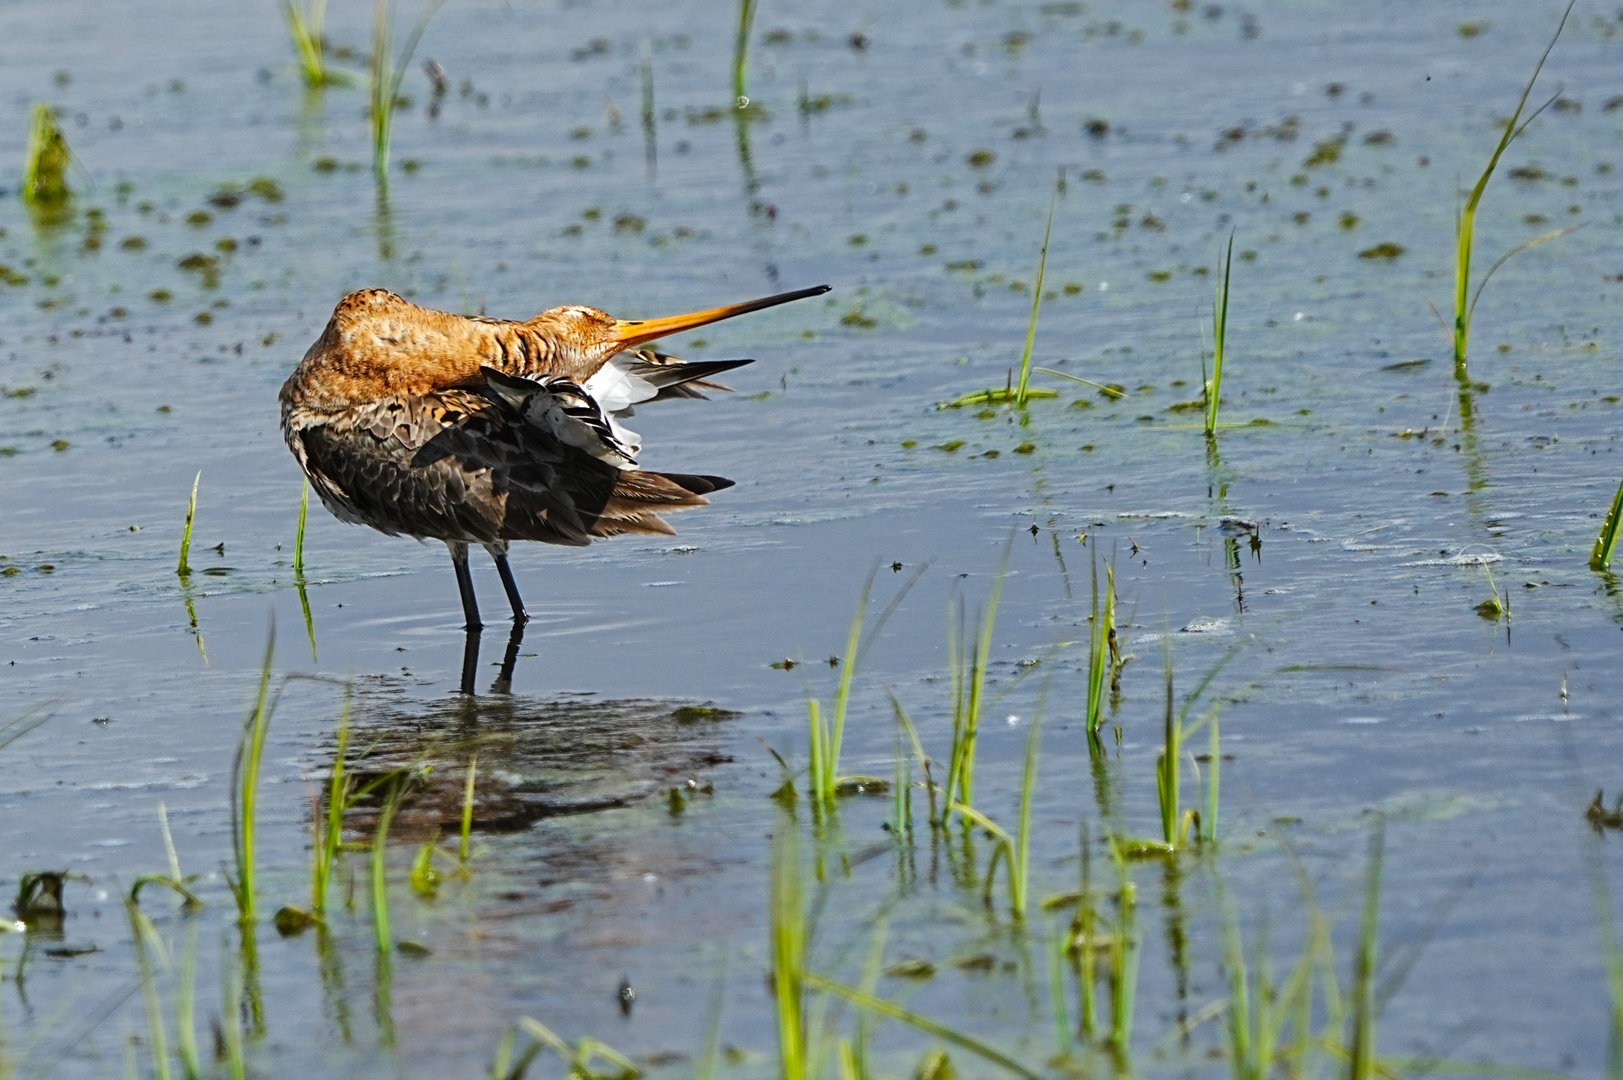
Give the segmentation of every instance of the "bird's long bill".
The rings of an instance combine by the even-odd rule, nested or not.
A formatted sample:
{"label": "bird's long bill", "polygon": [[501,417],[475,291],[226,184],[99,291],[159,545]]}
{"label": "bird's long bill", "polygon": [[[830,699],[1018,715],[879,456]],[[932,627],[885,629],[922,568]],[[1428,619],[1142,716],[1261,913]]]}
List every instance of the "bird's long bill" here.
{"label": "bird's long bill", "polygon": [[828,292],[832,286],[821,285],[718,308],[669,317],[643,320],[618,320],[611,339],[629,348],[633,348],[673,333],[695,328],[729,318]]}

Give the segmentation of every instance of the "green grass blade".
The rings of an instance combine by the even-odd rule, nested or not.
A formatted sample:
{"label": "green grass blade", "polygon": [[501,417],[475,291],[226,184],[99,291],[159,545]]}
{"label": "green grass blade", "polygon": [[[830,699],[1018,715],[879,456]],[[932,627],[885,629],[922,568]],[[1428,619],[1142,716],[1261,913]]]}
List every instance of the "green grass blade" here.
{"label": "green grass blade", "polygon": [[1179,793],[1180,785],[1182,718],[1175,713],[1172,663],[1170,649],[1168,644],[1165,651],[1165,707],[1163,747],[1158,758],[1156,770],[1158,791],[1158,802],[1163,831],[1163,840],[1168,846],[1176,847],[1179,843]]}
{"label": "green grass blade", "polygon": [[1204,841],[1209,844],[1216,843],[1220,790],[1220,779],[1221,761],[1218,710],[1214,707],[1209,720],[1210,727],[1209,734],[1207,803],[1205,813],[1205,818],[1202,824]]}
{"label": "green grass blade", "polygon": [[1223,271],[1214,312],[1214,357],[1211,377],[1206,384],[1206,413],[1205,432],[1208,437],[1213,437],[1216,431],[1221,395],[1221,386],[1226,345],[1226,328],[1230,291],[1230,280],[1234,234],[1231,230],[1224,258]]}
{"label": "green grass blade", "polygon": [[1051,201],[1033,294],[1033,305],[1022,357],[1021,372],[1015,396],[1015,405],[1023,409],[1027,404],[1032,355],[1043,291],[1047,256],[1055,211],[1064,173],[1056,175],[1055,188]]}
{"label": "green grass blade", "polygon": [[194,923],[188,930],[187,949],[182,962],[175,1009],[177,1052],[186,1080],[199,1080],[203,1072],[196,1040],[195,1013],[195,990],[197,959],[197,928]]}
{"label": "green grass blade", "polygon": [[772,975],[779,1041],[782,1080],[807,1080],[808,1050],[804,990],[808,977],[804,969],[807,939],[806,914],[803,901],[798,840],[793,824],[784,826],[773,847],[770,892],[770,929],[773,964]]}
{"label": "green grass blade", "polygon": [[374,923],[374,935],[377,951],[386,954],[393,949],[392,929],[387,894],[387,873],[386,860],[388,832],[405,794],[409,782],[403,774],[397,774],[391,784],[375,827],[370,853],[371,889]]}
{"label": "green grass blade", "polygon": [[26,204],[42,210],[56,210],[64,206],[72,197],[66,174],[73,158],[65,138],[56,122],[54,111],[43,102],[36,102],[32,109],[21,195]]}
{"label": "green grass blade", "polygon": [[863,587],[849,633],[835,706],[831,737],[826,749],[825,763],[826,774],[825,802],[831,806],[839,779],[839,766],[851,687],[860,658],[863,625],[877,570],[869,574]]}
{"label": "green grass blade", "polygon": [[[1067,373],[1044,367],[1035,367],[1031,370],[1083,384],[1098,390],[1111,400],[1119,399],[1125,396],[1125,391],[1115,386],[1102,384]],[[1034,397],[1036,391],[1031,391]]]}
{"label": "green grass blade", "polygon": [[734,100],[735,107],[742,109],[748,106],[747,82],[750,36],[755,15],[757,0],[740,0],[738,23],[735,40],[734,60],[732,69]]}
{"label": "green grass blade", "polygon": [[1623,481],[1617,490],[1592,552],[1590,566],[1592,570],[1609,571],[1618,539],[1620,519],[1623,519]]}
{"label": "green grass blade", "polygon": [[1042,704],[1039,703],[1028,733],[1025,750],[1018,827],[1011,869],[1011,904],[1015,921],[1024,921],[1028,897],[1031,839],[1031,808],[1036,782],[1040,752],[1040,733],[1042,721]]}
{"label": "green grass blade", "polygon": [[467,771],[460,827],[459,860],[466,867],[470,854],[470,845],[478,755],[474,754],[470,759]]}
{"label": "green grass blade", "polygon": [[1384,821],[1377,820],[1370,842],[1364,903],[1353,978],[1350,1028],[1347,1047],[1349,1080],[1373,1080],[1378,1068],[1375,1056],[1375,986],[1378,958],[1379,906],[1384,844]]}
{"label": "green grass blade", "polygon": [[164,952],[162,940],[151,920],[140,908],[133,892],[125,901],[132,934],[134,951],[148,1026],[148,1042],[155,1080],[169,1080],[170,1074],[167,1037],[157,985],[153,953],[157,954],[159,962],[163,962]]}
{"label": "green grass blade", "polygon": [[1470,302],[1471,265],[1476,215],[1480,202],[1504,152],[1543,108],[1537,110],[1523,122],[1522,115],[1530,95],[1544,65],[1560,37],[1575,1],[1571,0],[1564,12],[1556,30],[1527,83],[1512,115],[1506,122],[1502,135],[1488,163],[1459,213],[1457,225],[1456,280],[1454,340],[1454,360],[1457,369],[1463,370],[1467,362],[1469,334],[1474,304]]}
{"label": "green grass blade", "polygon": [[307,86],[314,89],[327,85],[331,80],[326,68],[323,47],[325,0],[312,0],[308,10],[294,0],[283,0],[284,13],[300,64],[301,73]]}
{"label": "green grass blade", "polygon": [[392,17],[388,0],[376,0],[374,7],[372,50],[370,67],[369,94],[374,157],[374,173],[379,184],[386,184],[394,102],[390,90],[393,82],[391,29]]}
{"label": "green grass blade", "polygon": [[197,496],[201,474],[201,469],[194,479],[194,483],[190,496],[183,532],[176,574],[184,579],[190,575],[189,553],[195,516]]}
{"label": "green grass blade", "polygon": [[1506,263],[1516,255],[1576,231],[1584,226],[1578,225],[1550,231],[1534,237],[1512,248],[1499,258],[1482,277],[1471,299],[1467,313],[1467,323],[1474,316],[1474,312],[1483,290],[1494,274]]}
{"label": "green grass blade", "polygon": [[303,557],[307,518],[309,486],[307,478],[302,487],[301,502],[296,535],[294,557],[292,567],[295,574],[302,576],[304,569],[304,561]]}
{"label": "green grass blade", "polygon": [[[979,638],[972,650],[968,675],[967,702],[965,707],[963,761],[958,771],[958,798],[964,805],[973,805],[973,791],[978,729],[988,665],[990,661],[994,628],[1012,548],[1012,541],[1006,546],[988,598]],[[950,803],[953,793],[949,786],[947,799]]]}
{"label": "green grass blade", "polygon": [[907,1025],[962,1049],[1025,1080],[1042,1080],[1041,1074],[981,1041],[888,1001],[813,973],[807,973],[804,978],[805,985],[844,999],[861,1009]]}
{"label": "green grass blade", "polygon": [[275,637],[274,628],[269,636],[254,708],[248,714],[235,757],[233,771],[234,811],[233,817],[237,877],[233,885],[241,920],[250,924],[256,916],[255,855],[257,798],[264,746],[273,709],[268,693],[271,677]]}

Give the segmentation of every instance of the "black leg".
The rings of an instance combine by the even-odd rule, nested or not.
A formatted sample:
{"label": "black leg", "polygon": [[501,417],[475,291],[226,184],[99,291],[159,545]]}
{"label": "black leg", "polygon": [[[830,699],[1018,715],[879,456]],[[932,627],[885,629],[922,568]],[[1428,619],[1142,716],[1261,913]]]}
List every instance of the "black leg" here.
{"label": "black leg", "polygon": [[513,613],[514,624],[521,626],[528,622],[529,618],[507,559],[505,541],[499,545],[493,544],[486,545],[487,550],[492,555]]}
{"label": "black leg", "polygon": [[465,616],[465,629],[478,632],[482,627],[468,563],[468,547],[466,543],[446,541],[451,554]]}

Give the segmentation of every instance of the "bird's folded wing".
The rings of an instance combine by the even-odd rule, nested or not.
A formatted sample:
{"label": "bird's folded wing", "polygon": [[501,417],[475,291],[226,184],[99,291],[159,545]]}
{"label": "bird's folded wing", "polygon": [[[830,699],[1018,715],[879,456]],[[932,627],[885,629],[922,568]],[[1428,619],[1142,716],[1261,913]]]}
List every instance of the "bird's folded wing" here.
{"label": "bird's folded wing", "polygon": [[375,404],[345,415],[344,421],[306,426],[299,434],[319,494],[339,515],[392,533],[475,542],[524,539],[580,547],[596,537],[627,533],[673,533],[657,512],[704,505],[704,493],[729,484],[720,478],[672,476],[615,466],[589,450],[558,437],[554,401],[537,413],[532,400],[522,412],[504,395],[476,390],[451,390]]}

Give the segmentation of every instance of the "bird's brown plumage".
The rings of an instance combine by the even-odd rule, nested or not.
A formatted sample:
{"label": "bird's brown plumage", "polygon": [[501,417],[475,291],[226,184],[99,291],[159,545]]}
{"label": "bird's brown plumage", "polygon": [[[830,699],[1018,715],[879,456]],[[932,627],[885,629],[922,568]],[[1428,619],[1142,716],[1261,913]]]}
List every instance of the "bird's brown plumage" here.
{"label": "bird's brown plumage", "polygon": [[[660,513],[707,504],[706,495],[733,483],[721,477],[640,471],[624,453],[617,460],[609,412],[627,407],[597,403],[588,384],[613,358],[661,335],[817,293],[825,287],[667,319],[624,321],[584,305],[559,307],[522,322],[450,314],[420,307],[389,291],[374,289],[350,293],[339,302],[327,326],[280,391],[283,436],[324,504],[339,518],[390,533],[440,539],[451,545],[472,626],[477,618],[465,580],[465,544],[484,544],[496,555],[518,618],[523,618],[502,554],[509,540],[529,540],[577,546],[620,533],[672,533]],[[690,365],[650,352],[617,362],[635,380],[641,400],[697,395],[702,375],[740,362]]]}

